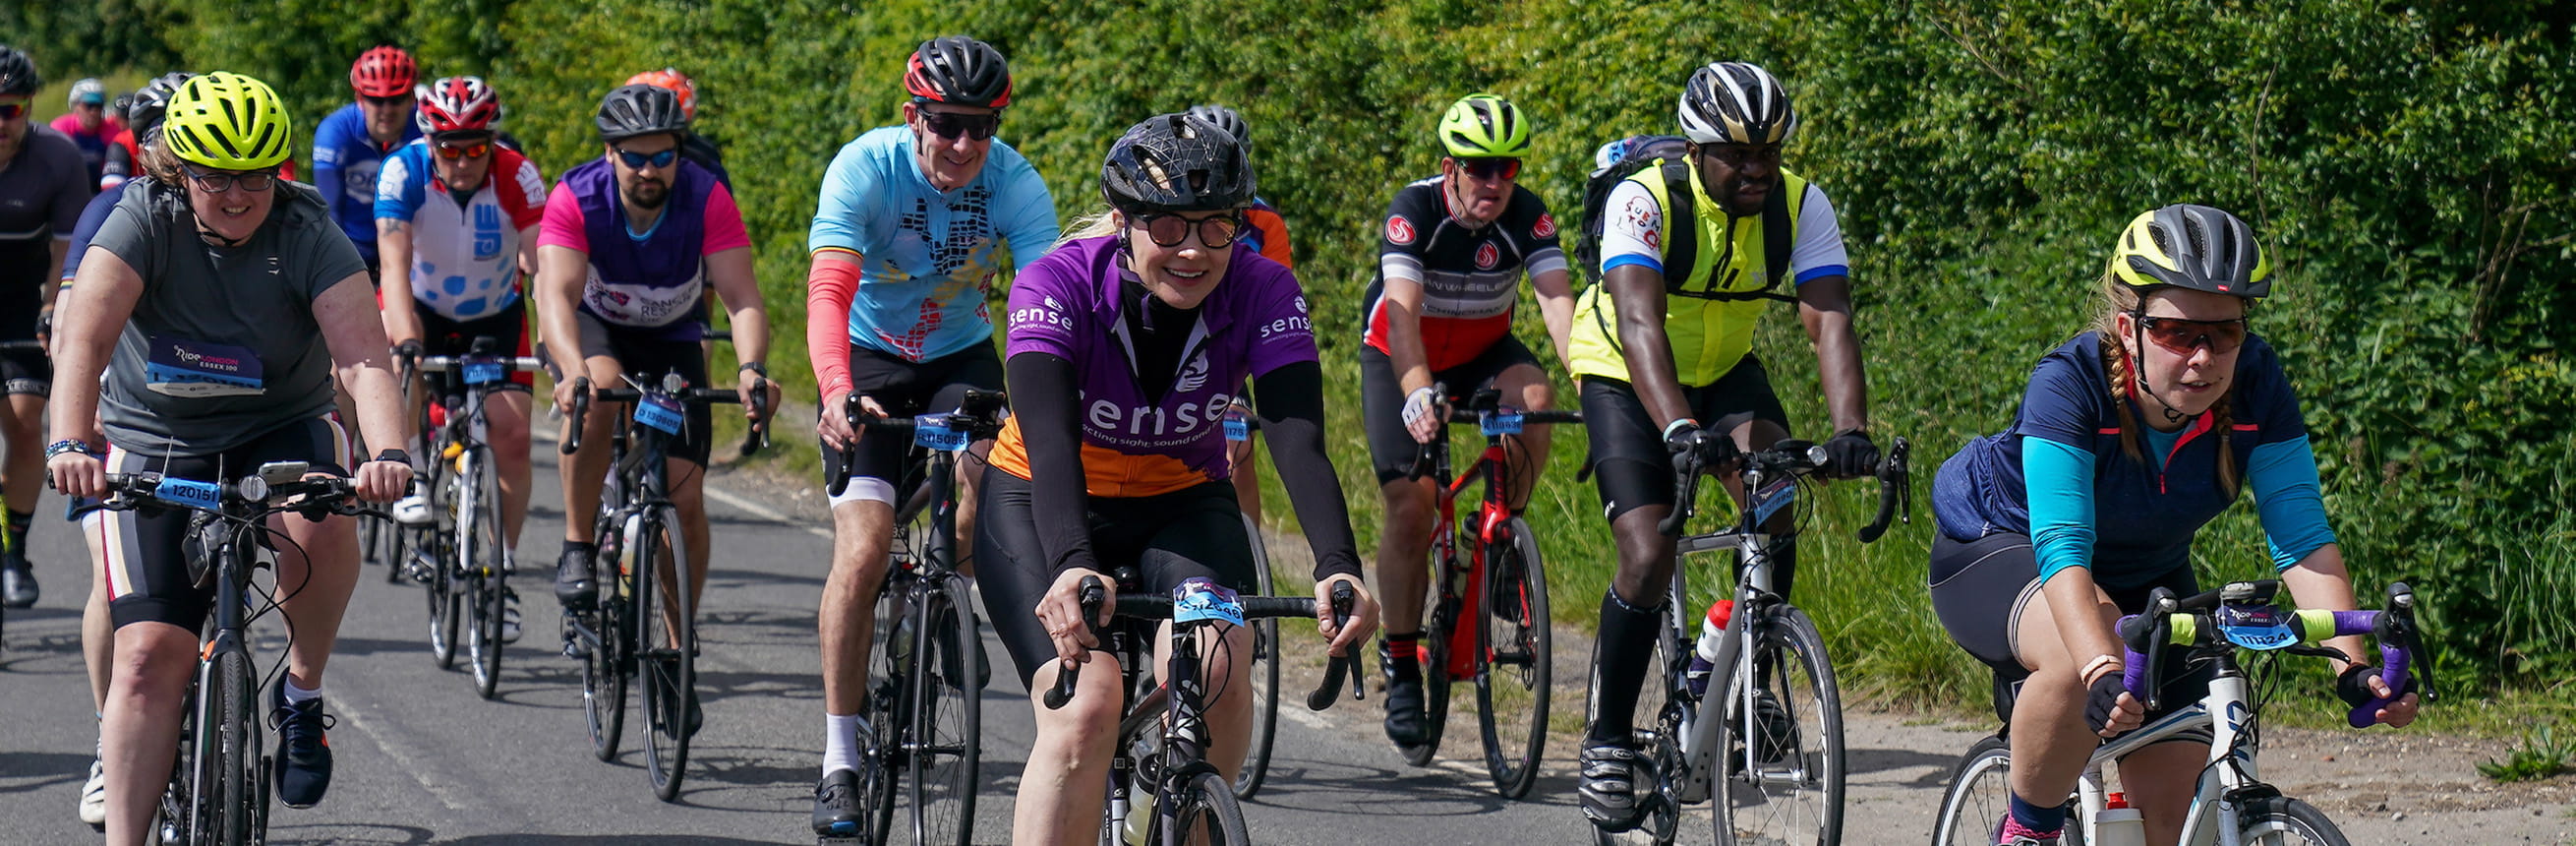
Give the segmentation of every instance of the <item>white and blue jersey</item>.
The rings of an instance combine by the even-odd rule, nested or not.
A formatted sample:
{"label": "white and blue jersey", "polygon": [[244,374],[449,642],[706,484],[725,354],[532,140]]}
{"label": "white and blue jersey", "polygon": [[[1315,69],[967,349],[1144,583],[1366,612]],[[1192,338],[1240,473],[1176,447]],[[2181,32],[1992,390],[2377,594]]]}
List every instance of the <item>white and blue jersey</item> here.
{"label": "white and blue jersey", "polygon": [[392,147],[379,147],[367,132],[361,107],[353,102],[332,113],[316,127],[313,158],[314,184],[329,205],[330,215],[358,249],[370,268],[377,262],[374,204],[381,160],[390,152],[423,136],[415,121],[404,120],[402,138]]}
{"label": "white and blue jersey", "polygon": [[916,162],[911,129],[897,125],[866,132],[843,147],[827,170],[809,235],[809,252],[836,250],[856,254],[862,262],[861,282],[849,308],[848,333],[851,344],[920,363],[988,342],[993,328],[985,302],[997,272],[992,254],[998,241],[1009,243],[1015,270],[1026,267],[1049,251],[1060,234],[1051,195],[1035,169],[1007,143],[992,141],[982,170],[969,184],[944,192],[931,185]]}
{"label": "white and blue jersey", "polygon": [[524,229],[540,224],[548,188],[535,166],[513,151],[496,146],[491,149],[492,163],[483,185],[461,200],[436,176],[430,144],[417,140],[387,157],[382,164],[373,201],[373,217],[408,223],[412,246],[411,289],[418,304],[452,320],[469,321],[497,314],[516,305],[520,296],[518,257]]}

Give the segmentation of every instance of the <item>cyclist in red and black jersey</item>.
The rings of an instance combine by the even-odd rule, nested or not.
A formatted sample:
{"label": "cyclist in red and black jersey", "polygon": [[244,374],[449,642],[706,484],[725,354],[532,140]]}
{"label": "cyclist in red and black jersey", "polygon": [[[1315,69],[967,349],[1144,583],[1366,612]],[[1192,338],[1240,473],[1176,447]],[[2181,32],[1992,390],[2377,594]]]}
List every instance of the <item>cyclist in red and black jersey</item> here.
{"label": "cyclist in red and black jersey", "polygon": [[[1505,404],[1534,411],[1550,408],[1553,392],[1538,359],[1510,331],[1521,276],[1529,276],[1559,361],[1565,360],[1574,302],[1554,220],[1538,195],[1514,183],[1531,146],[1532,126],[1518,108],[1493,94],[1462,97],[1444,115],[1437,132],[1445,151],[1440,174],[1399,190],[1383,227],[1379,275],[1366,292],[1366,334],[1361,356],[1363,416],[1387,514],[1376,561],[1387,622],[1380,662],[1387,677],[1385,731],[1400,746],[1420,745],[1429,737],[1417,651],[1428,578],[1426,561],[1435,509],[1435,483],[1410,474],[1419,445],[1446,436],[1446,405],[1490,385],[1501,391]],[[1523,434],[1504,438],[1515,489],[1506,493],[1515,510],[1521,509],[1548,453],[1548,427],[1532,426]]]}

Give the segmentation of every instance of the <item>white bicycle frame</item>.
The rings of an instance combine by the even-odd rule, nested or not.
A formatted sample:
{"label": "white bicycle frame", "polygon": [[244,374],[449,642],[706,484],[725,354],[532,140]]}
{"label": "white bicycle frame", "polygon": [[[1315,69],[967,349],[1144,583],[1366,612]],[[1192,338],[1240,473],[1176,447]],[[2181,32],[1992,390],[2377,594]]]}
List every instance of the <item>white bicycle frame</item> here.
{"label": "white bicycle frame", "polygon": [[2248,715],[2248,678],[2237,672],[2223,672],[2209,683],[2209,693],[2198,703],[2183,708],[2095,750],[2078,780],[2080,818],[2088,842],[2098,842],[2095,819],[2105,804],[2104,769],[2131,753],[2205,723],[2213,733],[2209,756],[2202,769],[2178,843],[2193,846],[2240,846],[2241,819],[2237,805],[2223,798],[2240,789],[2261,784],[2255,770],[2258,745],[2249,740],[2240,748],[2238,742]]}
{"label": "white bicycle frame", "polygon": [[[1770,593],[1773,587],[1770,563],[1764,551],[1771,537],[1766,533],[1745,534],[1733,529],[1677,539],[1675,568],[1671,580],[1669,601],[1675,613],[1669,617],[1675,629],[1668,634],[1686,650],[1698,639],[1690,623],[1703,618],[1691,612],[1681,560],[1696,553],[1735,549],[1747,562],[1738,576],[1735,598],[1740,601],[1752,592]],[[1719,720],[1700,719],[1705,700],[1684,706],[1680,729],[1684,772],[1680,774],[1679,799],[1688,804],[1707,800],[1712,795],[1715,751],[1719,744]],[[1744,640],[1747,616],[1737,616],[1729,623],[1727,636],[1717,666],[1734,665],[1734,678],[1752,678],[1752,651],[1739,648]],[[1751,686],[1746,684],[1738,712],[1746,722],[1738,736],[1751,737],[1751,721],[1757,718]],[[1752,744],[1747,744],[1744,772],[1761,772]],[[1792,771],[1802,779],[1803,772]]]}

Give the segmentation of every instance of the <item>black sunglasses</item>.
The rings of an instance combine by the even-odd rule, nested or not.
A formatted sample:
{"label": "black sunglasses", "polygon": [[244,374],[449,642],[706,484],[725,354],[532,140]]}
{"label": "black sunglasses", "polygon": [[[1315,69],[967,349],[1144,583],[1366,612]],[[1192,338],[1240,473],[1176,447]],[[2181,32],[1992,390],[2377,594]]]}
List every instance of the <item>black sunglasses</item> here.
{"label": "black sunglasses", "polygon": [[933,134],[944,138],[953,139],[963,136],[979,141],[990,140],[997,132],[1001,118],[999,114],[973,115],[928,111],[924,110],[921,114],[925,128]]}
{"label": "black sunglasses", "polygon": [[1477,180],[1484,181],[1516,178],[1521,170],[1521,160],[1513,158],[1470,158],[1456,160],[1467,175]]}
{"label": "black sunglasses", "polygon": [[632,170],[642,170],[648,167],[658,169],[667,168],[673,165],[679,154],[678,148],[674,147],[650,154],[642,154],[618,148],[616,152],[625,165]]}
{"label": "black sunglasses", "polygon": [[2249,321],[2245,318],[2208,321],[2146,315],[2142,312],[2131,312],[2148,339],[2168,351],[2188,355],[2204,344],[2215,354],[2232,353],[2240,347],[2249,333]]}
{"label": "black sunglasses", "polygon": [[1152,242],[1161,247],[1168,248],[1179,247],[1195,228],[1198,242],[1205,248],[1222,249],[1233,244],[1245,229],[1245,222],[1240,214],[1229,213],[1193,221],[1176,214],[1141,214],[1134,220],[1144,228]]}
{"label": "black sunglasses", "polygon": [[1778,165],[1782,158],[1782,145],[1776,144],[1716,144],[1702,145],[1699,149],[1703,156],[1714,159],[1731,167],[1738,168],[1750,163],[1759,162],[1771,165]]}
{"label": "black sunglasses", "polygon": [[9,104],[0,104],[0,121],[13,120],[26,115],[30,109],[27,103],[11,103]]}
{"label": "black sunglasses", "polygon": [[414,100],[414,95],[405,94],[385,97],[362,95],[360,99],[369,104],[381,107],[387,107],[409,103]]}
{"label": "black sunglasses", "polygon": [[200,171],[193,168],[186,168],[186,176],[199,190],[209,194],[220,194],[236,186],[247,192],[265,192],[272,188],[278,174],[274,169],[244,172],[236,171]]}

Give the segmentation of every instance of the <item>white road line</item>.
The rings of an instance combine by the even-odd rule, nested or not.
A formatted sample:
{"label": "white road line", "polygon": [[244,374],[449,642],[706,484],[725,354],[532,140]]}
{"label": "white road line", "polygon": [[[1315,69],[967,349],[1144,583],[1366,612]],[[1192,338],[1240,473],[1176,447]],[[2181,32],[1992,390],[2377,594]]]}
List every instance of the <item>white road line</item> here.
{"label": "white road line", "polygon": [[[764,520],[797,528],[810,535],[829,541],[834,538],[829,529],[798,522],[785,513],[769,507],[751,498],[725,490],[708,482],[701,487],[706,496],[728,506]],[[548,444],[558,443],[559,439],[553,432],[540,428],[532,432],[533,439]]]}
{"label": "white road line", "polygon": [[343,700],[340,707],[333,709],[334,717],[366,734],[381,749],[396,760],[402,770],[425,789],[434,795],[452,812],[468,813],[472,808],[460,799],[443,780],[429,778],[430,768],[426,762],[410,754],[405,745],[375,729],[363,715],[366,708],[349,707],[352,703]]}

